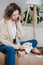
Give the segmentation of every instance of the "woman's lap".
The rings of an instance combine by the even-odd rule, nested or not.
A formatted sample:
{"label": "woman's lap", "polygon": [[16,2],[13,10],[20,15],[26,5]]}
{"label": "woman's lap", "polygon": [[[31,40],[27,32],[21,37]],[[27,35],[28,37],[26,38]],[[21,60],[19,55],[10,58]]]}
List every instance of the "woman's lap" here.
{"label": "woman's lap", "polygon": [[0,45],[0,52],[7,53],[5,52],[11,51],[9,50],[15,51],[15,49],[13,47],[5,45]]}

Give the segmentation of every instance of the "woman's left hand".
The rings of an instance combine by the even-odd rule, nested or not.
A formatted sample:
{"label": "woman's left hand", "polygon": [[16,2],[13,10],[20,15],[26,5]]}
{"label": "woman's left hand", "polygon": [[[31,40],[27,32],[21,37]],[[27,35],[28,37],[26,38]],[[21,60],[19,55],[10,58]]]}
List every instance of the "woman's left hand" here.
{"label": "woman's left hand", "polygon": [[25,51],[18,51],[17,53],[18,57],[23,57],[21,56],[25,55]]}
{"label": "woman's left hand", "polygon": [[22,50],[24,49],[25,51],[25,47],[21,45],[20,45],[19,49]]}

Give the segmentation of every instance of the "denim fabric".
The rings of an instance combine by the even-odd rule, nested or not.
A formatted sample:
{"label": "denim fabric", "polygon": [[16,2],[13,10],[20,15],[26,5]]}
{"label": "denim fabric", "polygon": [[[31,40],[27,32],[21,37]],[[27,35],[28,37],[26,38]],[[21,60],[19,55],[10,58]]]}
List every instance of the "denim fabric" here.
{"label": "denim fabric", "polygon": [[[16,53],[15,49],[9,46],[4,45],[0,45],[0,52],[1,52],[6,54],[5,61],[5,65],[15,65],[15,63],[16,57],[15,59],[16,55],[15,57]],[[27,42],[31,42],[34,49],[37,45],[37,41],[34,39],[31,40],[29,40],[20,42],[21,45]]]}
{"label": "denim fabric", "polygon": [[5,61],[5,65],[15,65],[15,61],[16,57],[15,59],[16,55],[15,57],[16,53],[15,49],[9,46],[1,45],[0,46],[0,52],[5,53],[6,54]]}
{"label": "denim fabric", "polygon": [[37,45],[37,40],[33,39],[31,40],[29,40],[20,42],[21,45],[27,42],[28,42],[32,43],[32,47],[35,48]]}

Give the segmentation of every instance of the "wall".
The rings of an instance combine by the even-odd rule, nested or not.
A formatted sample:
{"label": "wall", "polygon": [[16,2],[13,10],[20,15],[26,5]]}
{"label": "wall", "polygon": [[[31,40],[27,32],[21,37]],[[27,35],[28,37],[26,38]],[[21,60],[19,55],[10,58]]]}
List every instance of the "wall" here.
{"label": "wall", "polygon": [[24,5],[25,1],[26,0],[0,0],[0,19],[2,19],[3,12],[6,7],[9,3],[14,2],[16,3],[21,7],[22,13],[25,11],[26,7],[25,3]]}

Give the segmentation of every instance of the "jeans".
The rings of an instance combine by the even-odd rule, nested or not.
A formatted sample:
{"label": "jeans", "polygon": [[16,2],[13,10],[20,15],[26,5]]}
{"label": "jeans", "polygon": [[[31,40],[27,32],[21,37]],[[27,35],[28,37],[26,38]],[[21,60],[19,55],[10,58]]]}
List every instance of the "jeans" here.
{"label": "jeans", "polygon": [[[15,61],[16,57],[16,55],[15,57],[16,53],[15,49],[9,46],[1,45],[0,46],[0,52],[2,52],[6,54],[5,63],[5,65],[15,65]],[[29,40],[20,42],[21,45],[27,42],[31,42],[34,49],[37,45],[37,41],[33,39],[31,40]]]}
{"label": "jeans", "polygon": [[0,46],[0,52],[5,53],[6,54],[5,61],[5,65],[15,65],[15,61],[16,57],[15,59],[16,55],[15,57],[16,53],[15,49],[9,46],[1,45]]}
{"label": "jeans", "polygon": [[21,45],[27,42],[28,42],[32,43],[32,47],[35,48],[37,45],[37,40],[33,39],[31,40],[29,40],[20,42]]}

